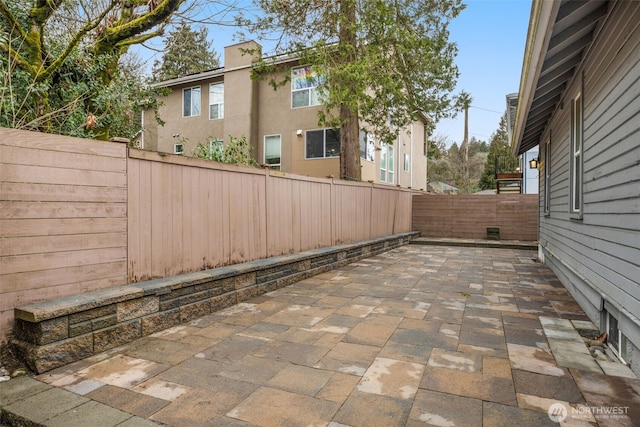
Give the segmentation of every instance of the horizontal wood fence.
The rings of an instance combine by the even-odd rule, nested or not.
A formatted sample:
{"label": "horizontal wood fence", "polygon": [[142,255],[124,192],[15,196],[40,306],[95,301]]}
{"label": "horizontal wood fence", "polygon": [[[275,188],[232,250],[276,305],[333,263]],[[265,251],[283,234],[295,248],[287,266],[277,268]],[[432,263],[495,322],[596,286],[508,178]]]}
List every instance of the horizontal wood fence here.
{"label": "horizontal wood fence", "polygon": [[0,128],[0,343],[8,337],[12,328],[14,307],[148,279],[164,277],[269,257],[411,231],[412,192],[394,187],[290,175],[264,169],[239,167],[179,156],[129,149],[125,145]]}
{"label": "horizontal wood fence", "polygon": [[413,200],[413,230],[420,231],[422,237],[485,239],[487,235],[487,227],[500,227],[500,240],[537,241],[538,215],[538,194],[500,194],[498,195],[414,195]]}
{"label": "horizontal wood fence", "polygon": [[123,284],[127,278],[127,148],[122,144],[109,143],[7,129],[0,130],[0,341],[7,337],[12,327],[14,307],[33,302],[86,292]]}

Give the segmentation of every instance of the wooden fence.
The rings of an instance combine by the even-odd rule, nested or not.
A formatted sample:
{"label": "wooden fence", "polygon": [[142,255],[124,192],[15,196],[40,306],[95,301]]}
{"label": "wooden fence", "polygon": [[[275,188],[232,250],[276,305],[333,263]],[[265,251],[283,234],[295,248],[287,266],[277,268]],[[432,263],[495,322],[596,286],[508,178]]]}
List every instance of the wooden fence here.
{"label": "wooden fence", "polygon": [[14,307],[36,301],[76,294],[122,284],[127,278],[127,169],[126,149],[125,145],[6,129],[0,130],[0,341],[6,338],[12,326]]}
{"label": "wooden fence", "polygon": [[413,200],[413,230],[420,231],[422,237],[438,237],[483,239],[487,237],[486,227],[500,227],[500,240],[536,241],[538,224],[538,194],[500,194],[498,195],[414,195]]}
{"label": "wooden fence", "polygon": [[394,187],[288,175],[263,169],[238,167],[201,160],[126,148],[123,144],[110,143],[0,128],[0,342],[8,337],[12,328],[14,307],[43,300],[67,296],[142,280],[167,276],[398,233],[411,231],[412,192]]}

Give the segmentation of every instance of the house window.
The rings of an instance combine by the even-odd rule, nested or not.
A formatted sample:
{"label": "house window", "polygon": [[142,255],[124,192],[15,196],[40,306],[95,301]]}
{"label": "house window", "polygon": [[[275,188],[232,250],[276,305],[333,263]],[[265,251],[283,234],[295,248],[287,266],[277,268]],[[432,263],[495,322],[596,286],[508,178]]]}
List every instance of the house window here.
{"label": "house window", "polygon": [[209,89],[209,119],[220,119],[224,117],[224,82],[210,84]]}
{"label": "house window", "polygon": [[621,361],[625,362],[624,358],[626,357],[627,349],[627,339],[625,335],[620,332],[618,325],[618,320],[611,312],[606,312],[607,328],[607,345],[615,354]]}
{"label": "house window", "polygon": [[199,86],[195,87],[183,89],[183,117],[198,116],[200,115],[201,97],[201,90]]}
{"label": "house window", "polygon": [[184,155],[184,144],[180,143],[176,143],[175,145],[174,143],[174,154]]}
{"label": "house window", "polygon": [[403,156],[403,169],[405,172],[409,172],[409,167],[410,161],[409,154],[405,153]]}
{"label": "house window", "polygon": [[320,158],[330,158],[339,156],[340,146],[339,131],[332,129],[321,129],[323,130],[306,131],[306,145],[305,149],[306,155],[305,159]]}
{"label": "house window", "polygon": [[544,167],[544,212],[549,215],[550,212],[550,196],[551,188],[550,184],[551,172],[551,140],[547,139],[545,146],[545,155],[543,169]]}
{"label": "house window", "polygon": [[291,82],[292,98],[292,108],[307,107],[321,104],[321,99],[319,85],[321,81],[320,77],[312,70],[310,66],[292,68]]}
{"label": "house window", "polygon": [[264,137],[264,164],[269,165],[269,167],[280,170],[281,160],[281,135],[268,135]]}
{"label": "house window", "polygon": [[579,95],[572,101],[571,132],[571,166],[570,209],[571,213],[580,213],[582,206],[582,186],[583,164],[583,108],[581,95]]}
{"label": "house window", "polygon": [[359,136],[360,150],[360,157],[365,160],[373,162],[374,158],[375,147],[372,135],[364,130],[360,130]]}
{"label": "house window", "polygon": [[394,181],[394,146],[382,142],[381,147],[381,152],[380,169],[381,167],[380,179],[382,182],[393,183]]}

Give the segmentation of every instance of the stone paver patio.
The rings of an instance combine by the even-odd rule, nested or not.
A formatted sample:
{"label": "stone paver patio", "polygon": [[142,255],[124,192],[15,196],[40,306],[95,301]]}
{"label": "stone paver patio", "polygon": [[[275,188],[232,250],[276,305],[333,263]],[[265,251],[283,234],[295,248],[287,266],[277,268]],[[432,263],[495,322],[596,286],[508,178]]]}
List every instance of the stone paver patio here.
{"label": "stone paver patio", "polygon": [[[575,346],[560,346],[561,335],[549,333],[573,327],[571,323],[557,319],[589,320],[548,267],[534,261],[535,252],[524,250],[409,245],[302,281],[181,326],[175,327],[36,377],[51,386],[26,399],[15,398],[6,408],[46,425],[149,425],[153,422],[174,426],[441,426],[532,426],[559,425],[549,417],[549,407],[568,426],[597,425],[640,426],[640,380],[622,369],[614,371],[630,378],[608,375],[592,360],[574,362],[570,353]],[[81,417],[100,403],[119,411],[96,420]],[[43,404],[58,401],[42,413]],[[60,397],[58,389],[74,392]]]}

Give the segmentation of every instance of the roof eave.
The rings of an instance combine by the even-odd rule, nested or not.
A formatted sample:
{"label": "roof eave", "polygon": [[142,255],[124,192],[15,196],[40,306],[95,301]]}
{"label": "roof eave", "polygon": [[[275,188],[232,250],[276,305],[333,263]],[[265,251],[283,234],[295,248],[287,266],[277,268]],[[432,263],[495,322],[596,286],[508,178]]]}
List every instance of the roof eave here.
{"label": "roof eave", "polygon": [[513,138],[511,145],[513,155],[519,155],[528,112],[534,97],[537,83],[548,48],[553,28],[560,5],[560,1],[533,0],[526,42],[519,90],[519,94]]}

